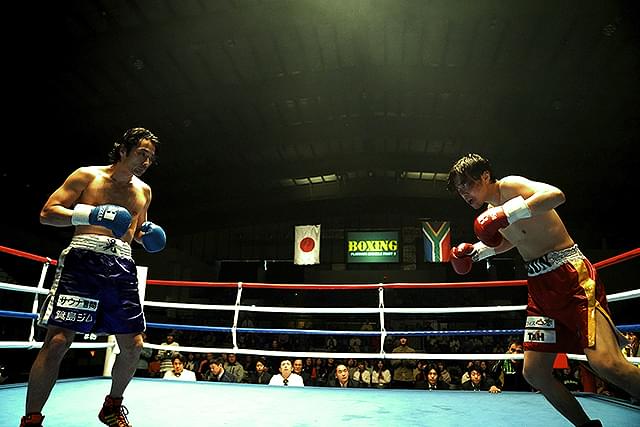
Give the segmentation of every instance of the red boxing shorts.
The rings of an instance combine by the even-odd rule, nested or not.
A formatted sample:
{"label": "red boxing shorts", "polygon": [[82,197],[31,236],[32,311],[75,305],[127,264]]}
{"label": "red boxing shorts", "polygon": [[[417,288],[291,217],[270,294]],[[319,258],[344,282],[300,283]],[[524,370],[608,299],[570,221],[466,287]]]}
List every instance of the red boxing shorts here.
{"label": "red boxing shorts", "polygon": [[63,250],[59,258],[54,281],[40,314],[39,325],[61,327],[81,333],[110,334],[137,333],[145,330],[145,321],[140,301],[135,263],[131,256],[131,247],[125,242],[108,236],[96,235],[78,235],[73,237],[69,247]]}
{"label": "red boxing shorts", "polygon": [[596,345],[596,309],[602,313],[620,339],[624,336],[616,329],[609,312],[605,291],[595,269],[579,250],[576,244],[566,249],[551,252],[539,258],[526,263],[528,278],[528,294],[527,317],[524,336],[524,350],[531,351],[561,353],[584,354],[584,349]]}

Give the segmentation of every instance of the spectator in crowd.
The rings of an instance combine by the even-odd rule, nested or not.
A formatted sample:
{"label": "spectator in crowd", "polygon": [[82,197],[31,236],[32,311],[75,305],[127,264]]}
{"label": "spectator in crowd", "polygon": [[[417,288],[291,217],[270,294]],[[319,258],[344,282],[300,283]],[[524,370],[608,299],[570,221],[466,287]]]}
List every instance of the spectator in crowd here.
{"label": "spectator in crowd", "polygon": [[172,369],[164,373],[163,379],[185,381],[196,381],[196,377],[194,372],[190,370],[184,369],[184,362],[185,360],[183,356],[177,353],[172,359]]}
{"label": "spectator in crowd", "polygon": [[225,361],[222,357],[215,357],[209,365],[209,371],[204,378],[206,381],[221,382],[236,383],[237,379],[232,373],[228,372],[224,369],[224,365]]}
{"label": "spectator in crowd", "polygon": [[464,370],[464,372],[461,378],[461,384],[463,384],[469,381],[470,379],[470,372],[471,368],[476,367],[481,374],[482,372],[479,367],[479,361],[477,362],[469,360],[468,362],[467,360],[466,366]]}
{"label": "spectator in crowd", "polygon": [[471,391],[488,391],[492,393],[498,393],[498,391],[491,391],[491,388],[494,384],[492,379],[490,378],[483,377],[482,373],[479,367],[474,364],[468,371],[469,376],[470,380],[462,384],[462,390]]}
{"label": "spectator in crowd", "polygon": [[449,390],[449,385],[440,379],[440,374],[436,365],[434,364],[428,364],[424,366],[424,370],[416,376],[416,388],[428,390]]}
{"label": "spectator in crowd", "polygon": [[349,352],[356,353],[360,353],[362,342],[361,338],[357,336],[354,336],[349,339]]}
{"label": "spectator in crowd", "polygon": [[262,357],[256,361],[255,366],[255,372],[250,377],[250,383],[255,384],[263,384],[268,385],[272,377],[272,375],[269,371],[267,364],[266,358]]}
{"label": "spectator in crowd", "polygon": [[392,380],[391,373],[387,366],[386,361],[380,358],[377,362],[375,367],[372,372],[371,377],[371,383],[373,387],[380,388],[388,388]]}
{"label": "spectator in crowd", "polygon": [[579,378],[578,370],[571,368],[571,362],[569,368],[554,369],[554,374],[559,381],[571,392],[576,392],[583,391],[583,387]]}
{"label": "spectator in crowd", "polygon": [[199,362],[199,366],[197,370],[198,374],[199,372],[199,377],[204,378],[209,374],[210,370],[210,365],[213,361],[215,359],[215,355],[212,353],[207,353],[205,357]]}
{"label": "spectator in crowd", "polygon": [[[491,392],[512,391],[532,391],[531,387],[525,379],[523,375],[523,359],[505,359],[496,361],[491,370],[491,376],[494,382]],[[522,342],[518,340],[514,340],[509,343],[507,354],[524,354]]]}
{"label": "spectator in crowd", "polygon": [[625,335],[629,343],[623,348],[623,354],[627,357],[638,357],[639,353],[639,342],[637,334],[634,332],[630,332]]}
{"label": "spectator in crowd", "polygon": [[[392,359],[391,364],[394,369],[393,376],[393,388],[414,388],[414,379],[413,370],[416,365],[415,360],[407,359]],[[406,337],[402,336],[399,340],[399,345],[393,349],[392,353],[415,353],[414,349],[408,345],[408,341]]]}
{"label": "spectator in crowd", "polygon": [[302,377],[294,373],[291,361],[288,359],[283,359],[280,363],[279,374],[273,375],[268,385],[281,386],[286,386],[303,387],[304,383]]}
{"label": "spectator in crowd", "polygon": [[317,386],[325,386],[327,381],[327,377],[328,375],[326,365],[324,359],[318,357],[315,361],[314,368],[312,369],[311,376],[312,385]]}
{"label": "spectator in crowd", "polygon": [[345,364],[341,363],[337,365],[335,371],[335,386],[342,388],[356,388],[361,387],[359,383],[351,378],[349,374],[349,368]]}
{"label": "spectator in crowd", "polygon": [[245,375],[245,370],[243,366],[237,361],[237,355],[234,353],[230,353],[227,355],[227,359],[224,365],[224,369],[234,376],[236,378],[236,382],[240,383],[241,382],[247,382]]}
{"label": "spectator in crowd", "polygon": [[327,351],[330,352],[335,351],[337,348],[337,341],[335,337],[331,336],[329,336],[326,341],[326,345],[325,346]]}
{"label": "spectator in crowd", "polygon": [[[172,363],[173,357],[179,354],[177,350],[166,349],[162,349],[157,352],[160,357],[160,375],[163,376],[165,372],[170,371],[173,367]],[[171,346],[178,347],[179,343],[175,341],[175,335],[172,333],[168,333],[165,340],[160,346]]]}
{"label": "spectator in crowd", "polygon": [[187,353],[186,359],[185,361],[184,368],[191,371],[196,372],[198,371],[199,363],[197,359],[196,358],[196,354],[194,353]]}
{"label": "spectator in crowd", "polygon": [[310,386],[311,384],[311,375],[303,369],[303,360],[301,359],[295,359],[293,363],[293,372],[301,377],[305,386]]}
{"label": "spectator in crowd", "polygon": [[371,387],[371,371],[367,368],[367,364],[365,360],[361,359],[357,361],[356,371],[352,374],[351,378],[358,383],[359,383],[360,387]]}
{"label": "spectator in crowd", "polygon": [[449,386],[451,385],[452,381],[451,375],[450,374],[446,366],[445,366],[443,361],[438,361],[436,365],[437,365],[437,368],[440,373],[440,380],[447,384]]}
{"label": "spectator in crowd", "polygon": [[160,355],[156,354],[155,354],[150,362],[149,361],[148,368],[148,376],[151,378],[161,378],[160,369],[161,364]]}

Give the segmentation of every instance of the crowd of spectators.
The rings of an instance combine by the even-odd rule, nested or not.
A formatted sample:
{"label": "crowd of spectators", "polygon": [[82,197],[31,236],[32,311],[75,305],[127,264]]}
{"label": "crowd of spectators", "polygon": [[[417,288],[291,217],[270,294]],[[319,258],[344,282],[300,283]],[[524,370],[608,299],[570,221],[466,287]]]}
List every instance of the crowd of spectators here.
{"label": "crowd of spectators", "polygon": [[[142,376],[183,380],[243,383],[292,386],[390,388],[434,390],[466,390],[499,393],[503,391],[534,391],[525,380],[522,373],[523,360],[517,357],[494,361],[419,360],[411,358],[411,354],[417,351],[409,345],[408,337],[399,337],[391,352],[406,354],[406,359],[361,359],[349,358],[341,361],[331,358],[262,357],[250,355],[201,353],[180,353],[176,350],[160,350],[151,354],[147,351],[141,358],[150,358],[141,363],[149,367],[146,371],[139,369],[137,375]],[[626,398],[617,390],[600,380],[580,363],[569,361],[568,365],[554,370],[556,377],[572,391],[589,391],[592,386],[597,393]],[[515,355],[523,353],[522,342],[513,337],[509,337],[505,348],[493,340],[473,339],[490,347],[476,349],[478,353],[497,351]],[[178,346],[172,333],[163,341],[166,346]],[[637,343],[634,333],[630,335],[629,355]],[[336,338],[331,337],[327,340],[334,346]],[[271,346],[282,347],[280,342]],[[463,344],[456,337],[457,345]]]}

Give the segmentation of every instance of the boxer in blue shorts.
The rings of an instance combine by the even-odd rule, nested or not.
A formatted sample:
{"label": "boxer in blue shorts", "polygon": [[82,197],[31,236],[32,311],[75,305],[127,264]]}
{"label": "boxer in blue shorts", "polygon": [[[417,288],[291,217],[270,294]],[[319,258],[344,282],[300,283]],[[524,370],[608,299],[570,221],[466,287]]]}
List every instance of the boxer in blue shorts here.
{"label": "boxer in blue shorts", "polygon": [[60,187],[52,193],[40,212],[40,223],[58,227],[75,226],[75,232],[70,244],[60,255],[53,285],[41,312],[39,324],[48,328],[42,347],[31,368],[28,385],[25,414],[19,426],[42,426],[43,420],[42,410],[55,384],[62,359],[70,347],[76,333],[115,334],[120,351],[112,368],[112,385],[98,416],[100,422],[113,427],[130,427],[127,417],[128,411],[122,404],[123,394],[135,371],[143,343],[142,333],[146,328],[139,296],[135,262],[131,254],[131,241],[136,240],[149,252],[158,252],[166,246],[166,235],[161,227],[147,220],[147,214],[151,199],[151,188],[139,178],[155,161],[159,144],[158,138],[145,128],[131,128],[115,143],[110,155],[111,165],[81,167],[71,173]]}

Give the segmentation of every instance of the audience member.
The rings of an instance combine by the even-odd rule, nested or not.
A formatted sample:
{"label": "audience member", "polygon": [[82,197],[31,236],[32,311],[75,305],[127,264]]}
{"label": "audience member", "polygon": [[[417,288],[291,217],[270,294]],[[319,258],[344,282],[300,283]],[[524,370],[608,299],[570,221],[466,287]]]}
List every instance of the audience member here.
{"label": "audience member", "polygon": [[224,369],[224,359],[221,357],[215,357],[209,365],[209,371],[204,377],[205,381],[222,382],[233,383],[237,382],[237,378],[233,374],[229,372]]}
{"label": "audience member", "polygon": [[380,358],[377,362],[375,367],[372,372],[371,377],[371,383],[373,387],[378,388],[388,388],[392,380],[390,371],[387,366],[386,361]]}
{"label": "audience member", "polygon": [[335,386],[342,388],[356,388],[360,387],[360,384],[352,379],[349,374],[349,368],[345,364],[341,363],[336,366],[335,373]]}
{"label": "audience member", "polygon": [[579,371],[571,368],[571,362],[570,367],[561,369],[554,369],[554,374],[559,381],[571,392],[576,392],[583,391],[583,387],[580,381],[578,373]]}
{"label": "audience member", "polygon": [[279,374],[273,375],[268,385],[281,386],[286,386],[303,387],[304,385],[303,378],[292,372],[292,362],[288,359],[283,359],[280,364]]}
{"label": "audience member", "polygon": [[[505,359],[496,361],[491,370],[491,376],[495,383],[490,391],[498,393],[502,391],[532,391],[532,388],[523,376],[523,359]],[[513,340],[508,347],[507,354],[524,354],[522,342],[518,340]]]}
{"label": "audience member", "polygon": [[234,353],[230,353],[227,355],[227,359],[224,365],[224,369],[234,376],[236,378],[236,382],[240,383],[241,382],[247,382],[245,375],[245,370],[243,366],[237,361],[237,355]]}
{"label": "audience member", "polygon": [[305,386],[310,386],[311,384],[311,375],[303,369],[303,360],[301,359],[295,359],[293,363],[293,372],[301,377]]}
{"label": "audience member", "polygon": [[[392,384],[394,388],[414,388],[414,380],[413,369],[416,365],[415,360],[407,359],[392,359],[391,364],[394,369],[393,376],[393,382]],[[399,340],[399,345],[393,349],[392,353],[415,353],[415,350],[407,344],[407,338],[403,336]]]}
{"label": "audience member", "polygon": [[462,390],[473,391],[488,391],[492,393],[498,393],[498,391],[491,391],[490,389],[494,384],[492,378],[483,377],[480,368],[474,365],[469,369],[468,373],[470,380],[462,384]]}
{"label": "audience member", "polygon": [[184,363],[185,359],[182,355],[178,354],[172,358],[172,370],[166,371],[163,376],[163,379],[185,381],[196,381],[196,377],[194,372],[190,370],[184,369]]}
{"label": "audience member", "polygon": [[257,360],[255,364],[255,371],[250,377],[249,382],[253,384],[263,384],[268,385],[272,377],[272,375],[269,371],[267,364],[266,358],[262,357]]}
{"label": "audience member", "polygon": [[438,361],[436,365],[437,365],[437,368],[440,373],[440,380],[447,384],[450,387],[452,380],[451,376],[446,366],[445,366],[443,361]]}
{"label": "audience member", "polygon": [[[177,350],[166,349],[162,349],[157,352],[160,358],[160,375],[163,376],[165,372],[169,371],[173,368],[172,363],[173,357],[179,354]],[[169,333],[166,337],[165,342],[161,343],[162,346],[173,346],[178,347],[179,343],[175,341],[175,337],[173,333]]]}
{"label": "audience member", "polygon": [[367,367],[366,360],[358,360],[355,372],[352,374],[351,378],[358,383],[359,383],[360,387],[371,387],[371,372]]}
{"label": "audience member", "polygon": [[423,370],[416,376],[416,388],[428,390],[449,390],[449,385],[440,379],[440,374],[436,365],[434,364],[430,364],[425,366]]}

